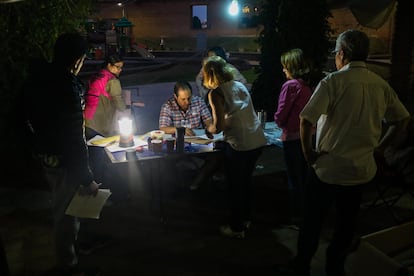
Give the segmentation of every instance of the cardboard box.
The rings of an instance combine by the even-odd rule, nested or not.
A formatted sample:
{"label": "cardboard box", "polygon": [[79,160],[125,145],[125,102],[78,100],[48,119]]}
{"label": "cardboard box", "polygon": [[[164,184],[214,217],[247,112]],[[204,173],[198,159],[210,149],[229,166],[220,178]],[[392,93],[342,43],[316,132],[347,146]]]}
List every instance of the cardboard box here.
{"label": "cardboard box", "polygon": [[367,276],[371,275],[380,276],[403,276],[414,275],[414,221],[389,228],[361,237],[360,243],[356,251],[349,255],[346,265],[347,275],[358,276]]}

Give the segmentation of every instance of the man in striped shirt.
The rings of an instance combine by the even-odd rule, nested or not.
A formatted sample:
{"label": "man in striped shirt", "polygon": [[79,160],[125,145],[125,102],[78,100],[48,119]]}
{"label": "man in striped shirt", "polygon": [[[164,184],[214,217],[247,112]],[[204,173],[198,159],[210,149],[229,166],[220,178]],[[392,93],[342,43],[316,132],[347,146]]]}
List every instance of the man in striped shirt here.
{"label": "man in striped shirt", "polygon": [[[164,131],[167,134],[174,134],[177,127],[186,127],[185,134],[187,136],[195,136],[194,129],[206,129],[212,122],[212,117],[210,111],[205,102],[201,97],[192,95],[191,85],[187,82],[177,82],[174,87],[174,96],[162,105],[160,113],[159,124],[159,129]],[[198,157],[193,156],[182,160],[174,165],[180,175],[185,175],[189,171],[196,171],[197,174],[188,187],[192,190],[198,189],[200,185],[212,176],[217,169],[220,163],[216,156]]]}
{"label": "man in striped shirt", "polygon": [[191,129],[206,129],[211,124],[212,120],[211,114],[207,106],[202,98],[197,96],[193,96],[191,86],[188,82],[177,82],[174,87],[174,96],[161,106],[159,121],[159,128],[167,134],[174,134],[176,130],[176,127],[185,127],[186,129],[185,135],[189,136],[193,136],[195,132]]}

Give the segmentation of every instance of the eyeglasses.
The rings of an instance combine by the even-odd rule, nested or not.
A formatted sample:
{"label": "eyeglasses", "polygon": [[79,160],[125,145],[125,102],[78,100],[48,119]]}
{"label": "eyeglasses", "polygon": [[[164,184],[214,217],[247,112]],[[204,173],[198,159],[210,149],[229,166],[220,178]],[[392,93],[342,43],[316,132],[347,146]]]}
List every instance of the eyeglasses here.
{"label": "eyeglasses", "polygon": [[119,70],[122,70],[123,68],[124,67],[119,65],[113,64],[111,65],[115,67]]}

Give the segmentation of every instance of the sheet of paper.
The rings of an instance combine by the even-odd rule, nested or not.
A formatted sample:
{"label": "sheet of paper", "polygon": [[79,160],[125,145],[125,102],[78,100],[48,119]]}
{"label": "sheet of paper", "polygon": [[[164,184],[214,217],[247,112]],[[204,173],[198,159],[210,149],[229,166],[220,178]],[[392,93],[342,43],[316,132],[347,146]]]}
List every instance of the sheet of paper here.
{"label": "sheet of paper", "polygon": [[81,218],[90,218],[99,219],[101,211],[105,203],[111,194],[111,191],[108,189],[99,189],[96,196],[81,196],[78,192],[75,194],[65,212],[65,214]]}
{"label": "sheet of paper", "polygon": [[205,134],[205,129],[192,129],[195,134],[195,136],[201,136]]}
{"label": "sheet of paper", "polygon": [[120,147],[118,142],[115,143],[107,146],[106,148],[111,152],[123,151],[128,149],[132,149],[141,146],[145,146],[149,143],[145,140],[143,140],[138,137],[139,136],[134,136],[134,145],[130,147]]}
{"label": "sheet of paper", "polygon": [[[105,138],[99,135],[96,135],[96,136],[87,141],[87,145],[90,146],[106,147],[110,152],[122,151],[127,149],[134,148],[141,146],[145,146],[147,145],[147,141],[146,140],[142,140],[140,136],[134,136],[134,145],[130,147],[120,147],[119,144],[119,135],[117,140],[115,135],[114,137],[113,135],[114,139],[109,139],[110,137]],[[107,140],[108,138],[108,142],[96,144],[95,144],[91,142],[98,141],[103,140],[103,139]]]}
{"label": "sheet of paper", "polygon": [[[106,139],[108,139],[100,135],[95,135],[95,136],[87,141],[86,142],[87,145],[89,146],[104,147],[109,144],[112,143],[118,139],[110,139],[106,140]],[[99,142],[100,143],[94,144],[97,142]],[[103,143],[101,143],[101,141],[104,141]],[[119,137],[118,138],[119,140]]]}
{"label": "sheet of paper", "polygon": [[212,139],[208,138],[206,134],[204,134],[197,136],[185,136],[185,142],[190,143],[203,144],[207,144],[212,142],[219,141],[223,140],[223,133],[221,132],[217,134],[214,134]]}

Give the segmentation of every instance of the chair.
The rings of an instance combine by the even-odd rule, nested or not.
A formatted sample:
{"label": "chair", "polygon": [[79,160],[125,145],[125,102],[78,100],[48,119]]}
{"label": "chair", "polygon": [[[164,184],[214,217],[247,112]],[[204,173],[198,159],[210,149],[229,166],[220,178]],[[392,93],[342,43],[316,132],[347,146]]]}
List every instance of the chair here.
{"label": "chair", "polygon": [[377,192],[377,196],[368,208],[380,205],[385,205],[386,208],[391,214],[396,223],[401,223],[402,219],[397,213],[396,207],[403,197],[407,195],[414,199],[414,120],[412,119],[407,129],[408,131],[402,136],[397,137],[393,145],[387,148],[384,153],[384,156],[376,158],[377,166],[378,167],[377,174],[374,180],[374,184]]}

